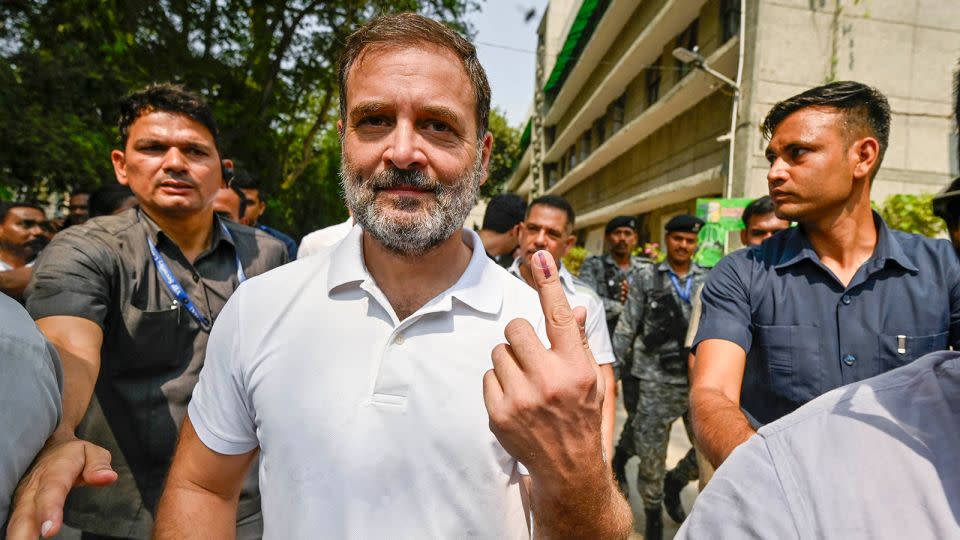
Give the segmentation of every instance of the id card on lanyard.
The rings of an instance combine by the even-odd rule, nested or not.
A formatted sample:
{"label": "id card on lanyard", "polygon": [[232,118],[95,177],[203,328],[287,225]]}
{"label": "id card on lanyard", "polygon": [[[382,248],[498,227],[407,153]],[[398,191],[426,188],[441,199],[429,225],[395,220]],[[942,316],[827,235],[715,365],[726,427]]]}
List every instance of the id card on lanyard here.
{"label": "id card on lanyard", "polygon": [[[154,264],[161,279],[179,304],[183,306],[198,323],[205,329],[209,329],[212,323],[199,309],[186,292],[161,255],[151,237],[147,235],[147,241]],[[238,282],[243,283],[246,278],[239,256],[235,249]],[[220,223],[221,230],[228,239],[233,241],[232,235],[224,224]]]}
{"label": "id card on lanyard", "polygon": [[691,302],[692,275],[688,274],[683,289],[680,285],[679,279],[673,271],[669,271],[668,274],[679,297],[689,305]]}

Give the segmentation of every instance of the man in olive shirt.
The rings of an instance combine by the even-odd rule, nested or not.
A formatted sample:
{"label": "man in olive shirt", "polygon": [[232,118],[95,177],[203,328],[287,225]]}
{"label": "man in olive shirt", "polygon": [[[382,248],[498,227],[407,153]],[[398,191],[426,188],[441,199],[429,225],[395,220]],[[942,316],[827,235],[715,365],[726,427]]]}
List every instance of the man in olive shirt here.
{"label": "man in olive shirt", "polygon": [[[203,363],[210,327],[239,282],[287,262],[284,245],[264,233],[215,217],[212,202],[230,162],[221,162],[217,125],[207,104],[180,87],[163,83],[128,96],[121,105],[121,150],[112,151],[117,181],[132,188],[140,208],[96,219],[61,232],[40,259],[27,292],[27,308],[61,355],[66,382],[62,421],[20,486],[9,528],[13,537],[53,536],[62,524],[64,497],[79,478],[88,487],[73,490],[66,502],[65,522],[84,531],[83,538],[149,538],[152,520],[186,408]],[[238,537],[255,538],[260,536],[259,503],[255,478],[249,478],[239,506]]]}

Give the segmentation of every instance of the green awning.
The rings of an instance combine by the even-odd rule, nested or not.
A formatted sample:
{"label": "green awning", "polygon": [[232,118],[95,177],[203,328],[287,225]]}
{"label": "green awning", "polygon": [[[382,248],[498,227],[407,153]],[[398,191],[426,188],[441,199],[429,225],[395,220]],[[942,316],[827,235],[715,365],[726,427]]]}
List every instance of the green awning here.
{"label": "green awning", "polygon": [[525,151],[529,145],[531,140],[532,124],[532,118],[526,124],[519,141],[520,151],[521,156]]}
{"label": "green awning", "polygon": [[544,91],[551,95],[558,91],[569,74],[578,59],[580,54],[592,35],[597,23],[608,5],[610,0],[584,0],[577,14],[551,72],[544,87]]}

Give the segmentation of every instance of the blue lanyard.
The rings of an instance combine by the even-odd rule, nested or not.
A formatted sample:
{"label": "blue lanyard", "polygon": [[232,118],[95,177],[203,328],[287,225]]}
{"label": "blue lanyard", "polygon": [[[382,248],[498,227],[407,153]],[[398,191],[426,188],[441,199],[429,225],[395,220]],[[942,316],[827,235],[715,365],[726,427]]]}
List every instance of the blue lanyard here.
{"label": "blue lanyard", "polygon": [[691,297],[692,275],[688,275],[686,279],[684,288],[681,290],[679,279],[673,271],[669,271],[668,274],[679,297],[689,305],[691,302]]}
{"label": "blue lanyard", "polygon": [[[147,241],[155,267],[168,289],[179,303],[205,328],[209,328],[211,324],[210,320],[204,316],[193,302],[158,251],[154,242],[148,234]],[[244,282],[246,278],[239,256],[235,249],[238,283]],[[232,241],[232,235],[223,223],[219,223],[225,236]]]}

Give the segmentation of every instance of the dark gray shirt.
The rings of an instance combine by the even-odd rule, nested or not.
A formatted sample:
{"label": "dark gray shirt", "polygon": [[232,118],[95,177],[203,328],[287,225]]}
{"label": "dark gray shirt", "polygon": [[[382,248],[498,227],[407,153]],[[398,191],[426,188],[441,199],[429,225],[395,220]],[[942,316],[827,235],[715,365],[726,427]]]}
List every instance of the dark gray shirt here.
{"label": "dark gray shirt", "polygon": [[[83,530],[116,536],[149,536],[151,521],[175,447],[177,435],[203,362],[209,331],[179,305],[159,275],[150,254],[147,238],[152,238],[164,260],[199,310],[213,321],[239,283],[236,260],[238,254],[246,277],[253,277],[288,261],[284,244],[261,231],[216,218],[210,247],[191,264],[177,246],[144,214],[134,209],[118,215],[97,218],[59,233],[41,255],[27,291],[27,309],[35,319],[51,316],[77,316],[98,323],[104,332],[100,372],[95,391],[95,398],[78,430],[78,436],[111,450],[119,479],[113,487],[74,489],[68,501],[68,521]],[[219,223],[224,223],[231,235],[224,234]]]}
{"label": "dark gray shirt", "polygon": [[19,480],[60,421],[61,411],[62,376],[58,355],[20,304],[4,294],[0,294],[0,536],[4,536],[4,525],[7,519],[12,496]]}
{"label": "dark gray shirt", "polygon": [[875,213],[878,240],[874,253],[860,268],[845,288],[815,253],[801,227],[785,230],[765,241],[761,246],[737,251],[723,258],[710,274],[702,294],[703,310],[694,346],[706,339],[723,339],[740,345],[747,353],[740,406],[760,424],[771,422],[831,389],[868,378],[904,365],[929,352],[960,346],[960,266],[949,242],[890,230]]}
{"label": "dark gray shirt", "polygon": [[676,538],[853,539],[960,538],[960,458],[960,352],[934,352],[906,366],[862,382],[834,390],[776,422],[766,426],[729,456],[700,496]]}

